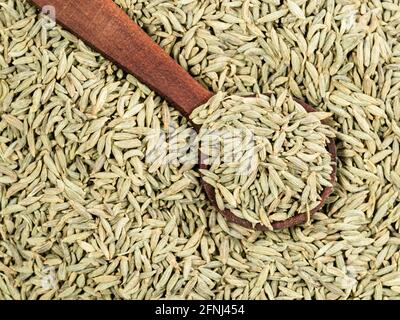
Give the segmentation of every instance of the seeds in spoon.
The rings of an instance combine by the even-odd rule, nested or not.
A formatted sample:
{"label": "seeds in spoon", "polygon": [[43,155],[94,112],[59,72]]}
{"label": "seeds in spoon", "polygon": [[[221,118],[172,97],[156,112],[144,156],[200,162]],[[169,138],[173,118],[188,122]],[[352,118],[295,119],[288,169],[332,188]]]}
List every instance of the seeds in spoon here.
{"label": "seeds in spoon", "polygon": [[[331,156],[327,149],[328,140],[334,137],[333,129],[320,122],[331,114],[326,112],[308,112],[283,91],[279,97],[262,95],[254,97],[238,96],[229,96],[225,93],[217,93],[211,101],[196,109],[192,115],[193,122],[202,126],[197,139],[206,158],[211,157],[209,169],[203,171],[209,181],[218,188],[218,201],[219,207],[230,209],[233,213],[254,223],[266,224],[265,212],[269,213],[269,223],[286,219],[300,212],[308,212],[320,203],[322,190],[330,185],[329,178],[332,172]],[[230,140],[234,136],[236,144],[232,147]],[[212,140],[213,144],[203,142]],[[290,189],[290,198],[286,196]]]}

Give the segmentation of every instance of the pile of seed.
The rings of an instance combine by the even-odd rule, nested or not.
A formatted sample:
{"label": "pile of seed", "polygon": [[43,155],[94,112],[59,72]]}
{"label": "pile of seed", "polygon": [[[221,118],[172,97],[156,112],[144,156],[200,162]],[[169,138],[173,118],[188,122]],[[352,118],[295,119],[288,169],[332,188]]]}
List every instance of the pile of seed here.
{"label": "pile of seed", "polygon": [[329,126],[322,124],[321,120],[328,118],[331,114],[324,112],[308,112],[283,91],[279,97],[262,95],[254,97],[230,96],[224,93],[218,93],[209,102],[193,111],[191,118],[194,123],[201,125],[198,141],[204,158],[203,163],[209,166],[208,170],[202,169],[204,180],[215,188],[216,201],[220,210],[229,209],[233,214],[254,224],[260,223],[272,229],[271,222],[284,220],[300,212],[309,212],[319,205],[324,187],[331,187],[332,157],[326,148],[330,138],[334,138],[334,134]]}
{"label": "pile of seed", "polygon": [[183,158],[192,130],[180,115],[146,87],[114,66],[60,27],[50,27],[25,0],[0,0],[0,299],[151,299],[172,298],[197,299],[400,299],[400,95],[400,1],[294,0],[277,1],[245,0],[180,0],[174,1],[114,0],[177,61],[210,90],[233,94],[274,92],[278,97],[283,91],[333,115],[338,147],[338,183],[326,206],[313,216],[312,224],[276,232],[259,233],[227,223],[205,198],[199,183],[200,176],[189,157]]}

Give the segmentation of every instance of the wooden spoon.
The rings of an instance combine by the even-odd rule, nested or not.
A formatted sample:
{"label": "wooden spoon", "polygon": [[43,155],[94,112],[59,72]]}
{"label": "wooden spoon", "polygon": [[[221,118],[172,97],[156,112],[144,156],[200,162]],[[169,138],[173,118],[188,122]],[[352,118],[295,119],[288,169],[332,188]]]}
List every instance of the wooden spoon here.
{"label": "wooden spoon", "polygon": [[[56,21],[127,72],[131,74],[165,99],[190,121],[189,117],[192,111],[209,100],[214,94],[206,89],[195,80],[165,52],[121,9],[111,0],[29,0],[40,8],[52,8],[55,14]],[[333,188],[324,188],[319,206],[308,213],[300,213],[284,221],[272,223],[273,229],[281,229],[308,221],[311,214],[319,210],[331,192]],[[253,226],[249,221],[239,218],[228,210],[223,210],[222,215],[229,221],[247,228],[251,228],[261,231],[267,231],[266,227],[260,224]],[[336,146],[332,139],[328,144],[328,149],[332,156],[333,169],[331,180],[335,182],[336,170]],[[202,181],[202,185],[211,203],[216,207],[215,192],[212,186]],[[302,101],[302,106],[309,112],[317,111]],[[200,168],[206,168],[202,161],[200,155]],[[195,130],[200,128],[194,125]]]}

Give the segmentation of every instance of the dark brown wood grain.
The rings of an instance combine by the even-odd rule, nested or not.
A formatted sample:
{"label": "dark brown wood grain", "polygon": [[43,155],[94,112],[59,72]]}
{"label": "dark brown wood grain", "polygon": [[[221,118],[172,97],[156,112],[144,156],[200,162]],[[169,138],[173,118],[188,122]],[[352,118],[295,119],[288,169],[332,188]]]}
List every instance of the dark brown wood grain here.
{"label": "dark brown wood grain", "polygon": [[206,102],[213,94],[204,88],[165,52],[121,9],[111,0],[29,0],[38,7],[49,6],[54,6],[57,22],[76,35],[96,50],[144,83],[172,104],[186,117],[197,107]]}

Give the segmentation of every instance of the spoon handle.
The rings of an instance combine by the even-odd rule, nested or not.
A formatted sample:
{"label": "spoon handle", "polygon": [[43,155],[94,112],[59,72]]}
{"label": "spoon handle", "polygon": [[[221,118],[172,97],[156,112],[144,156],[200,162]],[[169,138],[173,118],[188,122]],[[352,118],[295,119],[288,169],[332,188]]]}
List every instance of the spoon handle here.
{"label": "spoon handle", "polygon": [[165,52],[121,9],[111,0],[29,0],[38,7],[52,6],[55,11],[55,17],[57,22],[83,40],[93,48],[134,76],[169,102],[187,118],[194,109],[207,101],[214,94],[207,90],[195,80]]}

